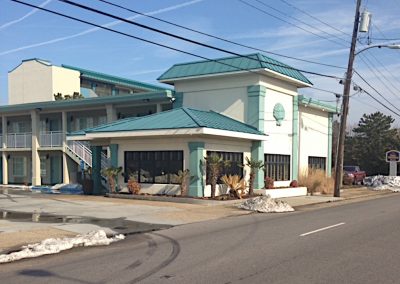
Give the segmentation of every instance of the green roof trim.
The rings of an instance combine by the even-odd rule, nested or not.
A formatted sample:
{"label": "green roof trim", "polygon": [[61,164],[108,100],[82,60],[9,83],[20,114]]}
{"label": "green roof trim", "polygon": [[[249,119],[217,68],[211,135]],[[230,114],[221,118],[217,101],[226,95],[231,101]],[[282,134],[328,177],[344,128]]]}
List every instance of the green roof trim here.
{"label": "green roof trim", "polygon": [[330,113],[335,113],[335,114],[339,113],[339,111],[336,106],[331,105],[320,101],[316,99],[307,97],[303,95],[299,95],[298,97],[298,101],[299,105],[307,106],[325,111],[329,112]]}
{"label": "green roof trim", "polygon": [[176,64],[170,68],[157,79],[160,81],[169,82],[181,78],[201,76],[224,73],[249,71],[253,70],[266,69],[276,72],[280,74],[302,82],[309,85],[313,84],[298,70],[290,66],[259,53],[255,53],[253,54],[221,58],[213,60],[207,60]]}
{"label": "green roof trim", "polygon": [[124,78],[106,74],[76,67],[62,64],[61,67],[81,72],[81,77],[108,83],[121,85],[133,88],[138,88],[143,89],[149,91],[156,91],[171,90],[168,88],[164,88],[164,87],[146,83],[134,80]]}
{"label": "green roof trim", "polygon": [[125,104],[137,102],[146,102],[155,101],[159,102],[162,101],[169,102],[173,97],[173,92],[168,90],[164,90],[163,92],[153,92],[128,95],[99,97],[78,99],[65,100],[51,101],[32,103],[28,103],[12,105],[0,106],[0,114],[7,113],[22,111],[27,111],[36,109],[41,110],[53,110],[57,109],[61,110],[65,110],[69,108],[84,107],[89,107],[108,104]]}
{"label": "green roof trim", "polygon": [[[259,135],[266,135],[255,128],[251,126],[213,111],[202,111],[183,107],[141,117],[129,118],[124,119],[92,128],[83,130],[86,134],[93,133],[116,132],[134,131],[153,130],[181,129],[190,128],[208,128],[238,132]],[[79,135],[83,134],[79,132],[70,133],[70,136]]]}

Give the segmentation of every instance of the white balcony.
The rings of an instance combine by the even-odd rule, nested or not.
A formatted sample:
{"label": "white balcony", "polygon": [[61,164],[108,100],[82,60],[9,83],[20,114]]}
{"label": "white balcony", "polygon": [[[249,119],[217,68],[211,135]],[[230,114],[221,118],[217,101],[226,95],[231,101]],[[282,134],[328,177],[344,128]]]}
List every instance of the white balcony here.
{"label": "white balcony", "polygon": [[48,132],[41,132],[39,136],[39,143],[40,147],[59,147],[63,145],[63,132],[59,131],[50,131]]}
{"label": "white balcony", "polygon": [[8,133],[7,136],[7,148],[31,148],[32,146],[32,134],[30,133]]}

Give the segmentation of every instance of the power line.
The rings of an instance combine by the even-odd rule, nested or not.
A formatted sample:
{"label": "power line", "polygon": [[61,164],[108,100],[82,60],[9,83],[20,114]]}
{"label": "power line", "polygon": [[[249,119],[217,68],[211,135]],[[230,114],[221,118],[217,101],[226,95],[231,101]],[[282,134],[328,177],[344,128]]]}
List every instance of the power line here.
{"label": "power line", "polygon": [[[365,83],[372,89],[382,98],[391,106],[396,109],[400,111],[400,109],[399,109],[389,101],[374,87],[364,78],[355,70],[354,69],[354,73],[358,75],[361,80]],[[378,100],[374,97],[368,93],[371,97],[382,105],[386,108],[390,110],[392,112],[399,116],[400,116],[399,114],[395,112],[387,106],[383,104],[380,100]],[[367,93],[365,90],[364,91]]]}
{"label": "power line", "polygon": [[381,105],[386,109],[388,110],[399,117],[400,117],[400,114],[394,111],[386,105],[384,104],[379,100],[371,94],[365,90],[362,91],[366,94]]}
{"label": "power line", "polygon": [[305,25],[310,28],[314,29],[318,31],[329,35],[330,36],[334,37],[342,41],[346,41],[347,43],[351,43],[350,42],[336,35],[323,30],[315,26],[313,26],[302,20],[292,16],[272,6],[267,4],[262,1],[258,0],[254,0],[262,5],[271,9],[286,17],[293,19]]}
{"label": "power line", "polygon": [[308,16],[317,21],[329,27],[334,30],[339,32],[342,33],[342,34],[350,37],[351,35],[344,32],[329,24],[323,21],[309,13],[304,10],[303,10],[299,8],[293,4],[290,3],[285,0],[280,0],[280,1],[293,8]]}
{"label": "power line", "polygon": [[159,33],[165,35],[198,45],[215,50],[226,53],[236,56],[249,59],[254,61],[261,62],[275,66],[290,69],[301,72],[331,78],[340,79],[339,77],[331,75],[327,75],[316,72],[304,70],[292,67],[285,64],[280,64],[269,62],[263,60],[257,59],[247,55],[244,55],[221,48],[217,47],[187,38],[170,33],[162,30],[145,25],[136,22],[105,12],[77,3],[67,0],[58,0],[58,1],[90,11],[99,14],[125,22],[133,25]]}
{"label": "power line", "polygon": [[[48,9],[31,4],[18,0],[9,0],[11,1],[25,5],[30,7],[39,9],[43,11],[76,21],[89,25],[93,26],[112,32],[148,43],[155,45],[175,51],[179,52],[199,58],[209,61],[235,68],[235,69],[244,71],[252,73],[261,74],[256,72],[236,66],[225,63],[218,60],[212,59],[176,48],[159,43],[129,34],[103,26],[84,20],[64,14]],[[331,78],[339,79],[338,77],[334,76],[321,74],[320,76]],[[279,66],[295,70],[300,71],[300,70],[288,66],[288,67],[282,65],[278,65]],[[317,73],[313,75],[317,75],[320,73],[312,72],[310,73]],[[304,71],[305,74],[309,71]],[[277,65],[272,63],[270,65]]]}
{"label": "power line", "polygon": [[296,27],[297,28],[321,38],[332,42],[339,45],[346,47],[348,47],[347,45],[340,43],[325,36],[321,35],[297,25],[290,22],[272,14],[244,0],[239,0],[237,1],[241,2],[246,5],[253,8],[253,9],[257,10],[274,18],[278,20],[286,23]]}
{"label": "power line", "polygon": [[345,69],[344,67],[323,63],[313,61],[285,55],[273,52],[243,44],[214,35],[207,33],[191,28],[169,21],[153,16],[128,8],[124,6],[113,3],[109,1],[103,0],[97,0],[97,1],[105,3],[115,7],[141,15],[147,17],[151,18],[155,20],[175,26],[183,29],[203,35],[216,39],[238,46],[254,50],[259,51],[281,57],[290,59],[304,62],[314,64],[330,67],[341,69]]}
{"label": "power line", "polygon": [[372,37],[369,39],[374,40],[381,40],[396,41],[400,41],[400,38],[380,38]]}
{"label": "power line", "polygon": [[[368,57],[362,55],[362,60],[367,67],[377,78],[388,91],[394,96],[398,98],[400,98],[398,94],[397,94],[383,81],[381,77],[383,77],[387,82],[391,82],[390,81],[375,65]],[[377,74],[378,73],[382,76],[378,76]],[[377,60],[376,57],[375,59]],[[381,64],[379,61],[378,62]],[[372,64],[372,68],[371,66]],[[376,69],[376,73],[375,71]]]}

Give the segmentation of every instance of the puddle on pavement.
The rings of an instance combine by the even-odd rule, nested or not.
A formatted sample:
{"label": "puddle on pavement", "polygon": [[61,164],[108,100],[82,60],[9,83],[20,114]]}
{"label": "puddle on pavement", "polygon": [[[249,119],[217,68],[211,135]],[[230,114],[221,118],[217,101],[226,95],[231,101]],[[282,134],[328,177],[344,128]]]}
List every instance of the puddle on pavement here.
{"label": "puddle on pavement", "polygon": [[0,220],[8,220],[14,222],[25,222],[48,223],[55,224],[53,223],[67,224],[91,224],[96,225],[101,227],[105,227],[109,228],[118,233],[127,234],[132,234],[141,232],[145,232],[169,228],[173,226],[169,226],[171,225],[155,224],[138,222],[127,220],[123,218],[105,219],[87,217],[73,216],[66,216],[52,215],[35,211],[31,213],[7,211],[1,210],[0,216]]}

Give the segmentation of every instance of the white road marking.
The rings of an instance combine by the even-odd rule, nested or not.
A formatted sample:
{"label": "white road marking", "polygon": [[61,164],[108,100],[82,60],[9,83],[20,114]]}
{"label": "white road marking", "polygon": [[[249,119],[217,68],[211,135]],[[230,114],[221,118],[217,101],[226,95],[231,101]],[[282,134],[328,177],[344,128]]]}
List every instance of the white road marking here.
{"label": "white road marking", "polygon": [[304,236],[312,234],[318,232],[333,228],[339,226],[346,224],[343,222],[341,223],[340,223],[326,227],[322,228],[316,230],[301,234],[300,236]]}

